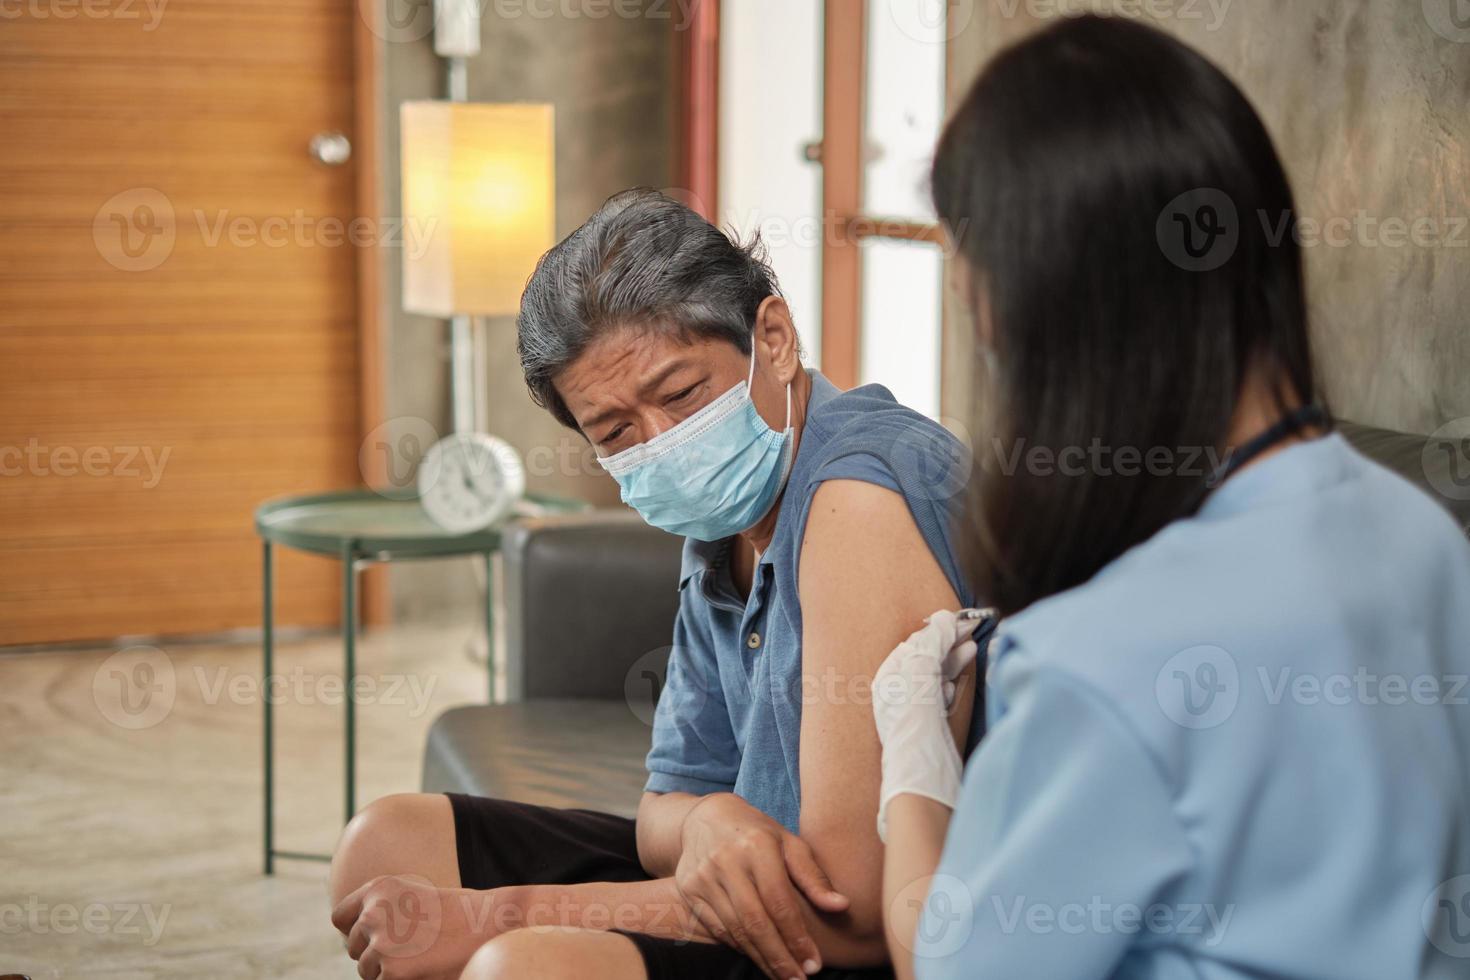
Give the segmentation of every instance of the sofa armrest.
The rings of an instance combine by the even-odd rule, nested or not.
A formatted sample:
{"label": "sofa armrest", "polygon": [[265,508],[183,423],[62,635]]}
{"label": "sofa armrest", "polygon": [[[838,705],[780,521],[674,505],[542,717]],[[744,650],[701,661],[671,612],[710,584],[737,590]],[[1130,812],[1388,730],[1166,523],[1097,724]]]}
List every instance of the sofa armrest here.
{"label": "sofa armrest", "polygon": [[507,526],[503,538],[507,696],[512,702],[532,698],[584,698],[623,699],[627,676],[636,661],[641,669],[663,673],[678,605],[678,584],[682,539],[646,525],[636,514],[626,511],[603,510],[584,513],[522,519]]}
{"label": "sofa armrest", "polygon": [[1361,453],[1400,475],[1419,487],[1451,514],[1466,534],[1470,537],[1470,487],[1460,469],[1469,449],[1466,443],[1368,426],[1343,420],[1338,423],[1340,431]]}

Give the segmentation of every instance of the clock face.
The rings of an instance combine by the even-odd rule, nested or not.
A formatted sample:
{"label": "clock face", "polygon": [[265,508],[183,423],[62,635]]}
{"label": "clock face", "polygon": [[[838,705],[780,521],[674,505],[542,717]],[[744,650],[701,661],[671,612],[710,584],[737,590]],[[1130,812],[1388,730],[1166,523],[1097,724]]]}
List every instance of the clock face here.
{"label": "clock face", "polygon": [[467,533],[484,528],[504,518],[524,492],[525,484],[524,468],[515,450],[501,439],[481,433],[456,433],[437,442],[425,456],[417,476],[421,505],[435,523],[454,533]]}

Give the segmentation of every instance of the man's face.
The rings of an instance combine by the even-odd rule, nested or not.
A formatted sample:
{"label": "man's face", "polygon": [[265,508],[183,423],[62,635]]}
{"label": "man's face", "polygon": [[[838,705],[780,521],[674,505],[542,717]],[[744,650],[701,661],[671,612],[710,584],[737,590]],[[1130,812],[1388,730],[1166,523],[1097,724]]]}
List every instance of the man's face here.
{"label": "man's face", "polygon": [[681,422],[748,377],[749,358],[730,341],[697,337],[683,338],[661,331],[628,327],[603,333],[553,380],[558,393],[599,456],[606,457],[649,440]]}

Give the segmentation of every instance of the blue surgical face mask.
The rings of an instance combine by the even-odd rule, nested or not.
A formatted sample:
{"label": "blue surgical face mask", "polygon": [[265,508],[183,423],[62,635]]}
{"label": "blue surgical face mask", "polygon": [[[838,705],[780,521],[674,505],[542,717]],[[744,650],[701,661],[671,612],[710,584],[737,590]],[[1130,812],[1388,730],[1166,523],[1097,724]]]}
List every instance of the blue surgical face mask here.
{"label": "blue surgical face mask", "polygon": [[755,363],[753,349],[750,376],[688,418],[654,438],[599,461],[620,485],[622,501],[635,508],[648,523],[672,533],[702,541],[718,541],[756,525],[770,510],[785,485],[792,464],[791,389],[788,383],[786,395],[786,423],[782,432],[770,429],[749,398]]}

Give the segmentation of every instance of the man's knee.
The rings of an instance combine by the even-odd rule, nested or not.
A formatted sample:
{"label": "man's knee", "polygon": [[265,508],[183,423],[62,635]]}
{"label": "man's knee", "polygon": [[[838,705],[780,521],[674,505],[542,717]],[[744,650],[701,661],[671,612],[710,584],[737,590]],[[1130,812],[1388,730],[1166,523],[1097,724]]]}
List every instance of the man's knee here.
{"label": "man's knee", "polygon": [[534,977],[538,980],[585,980],[590,976],[615,980],[639,980],[646,977],[640,956],[630,940],[615,934],[573,928],[531,929],[506,932],[481,946],[472,957],[461,975],[461,980],[504,980]]}
{"label": "man's knee", "polygon": [[[547,952],[545,940],[550,938],[531,930],[516,930],[504,933],[481,946],[471,958],[461,976],[461,980],[501,980],[505,978],[534,976],[551,980],[559,974],[553,972],[533,971],[533,965],[546,967]],[[538,949],[538,939],[543,940]]]}
{"label": "man's knee", "polygon": [[[331,899],[334,906],[368,880],[386,874],[420,874],[440,885],[458,884],[437,880],[443,873],[438,866],[453,858],[452,811],[447,797],[439,794],[404,793],[382,797],[365,806],[345,827],[333,857],[330,877]],[[447,825],[449,836],[437,832]]]}

